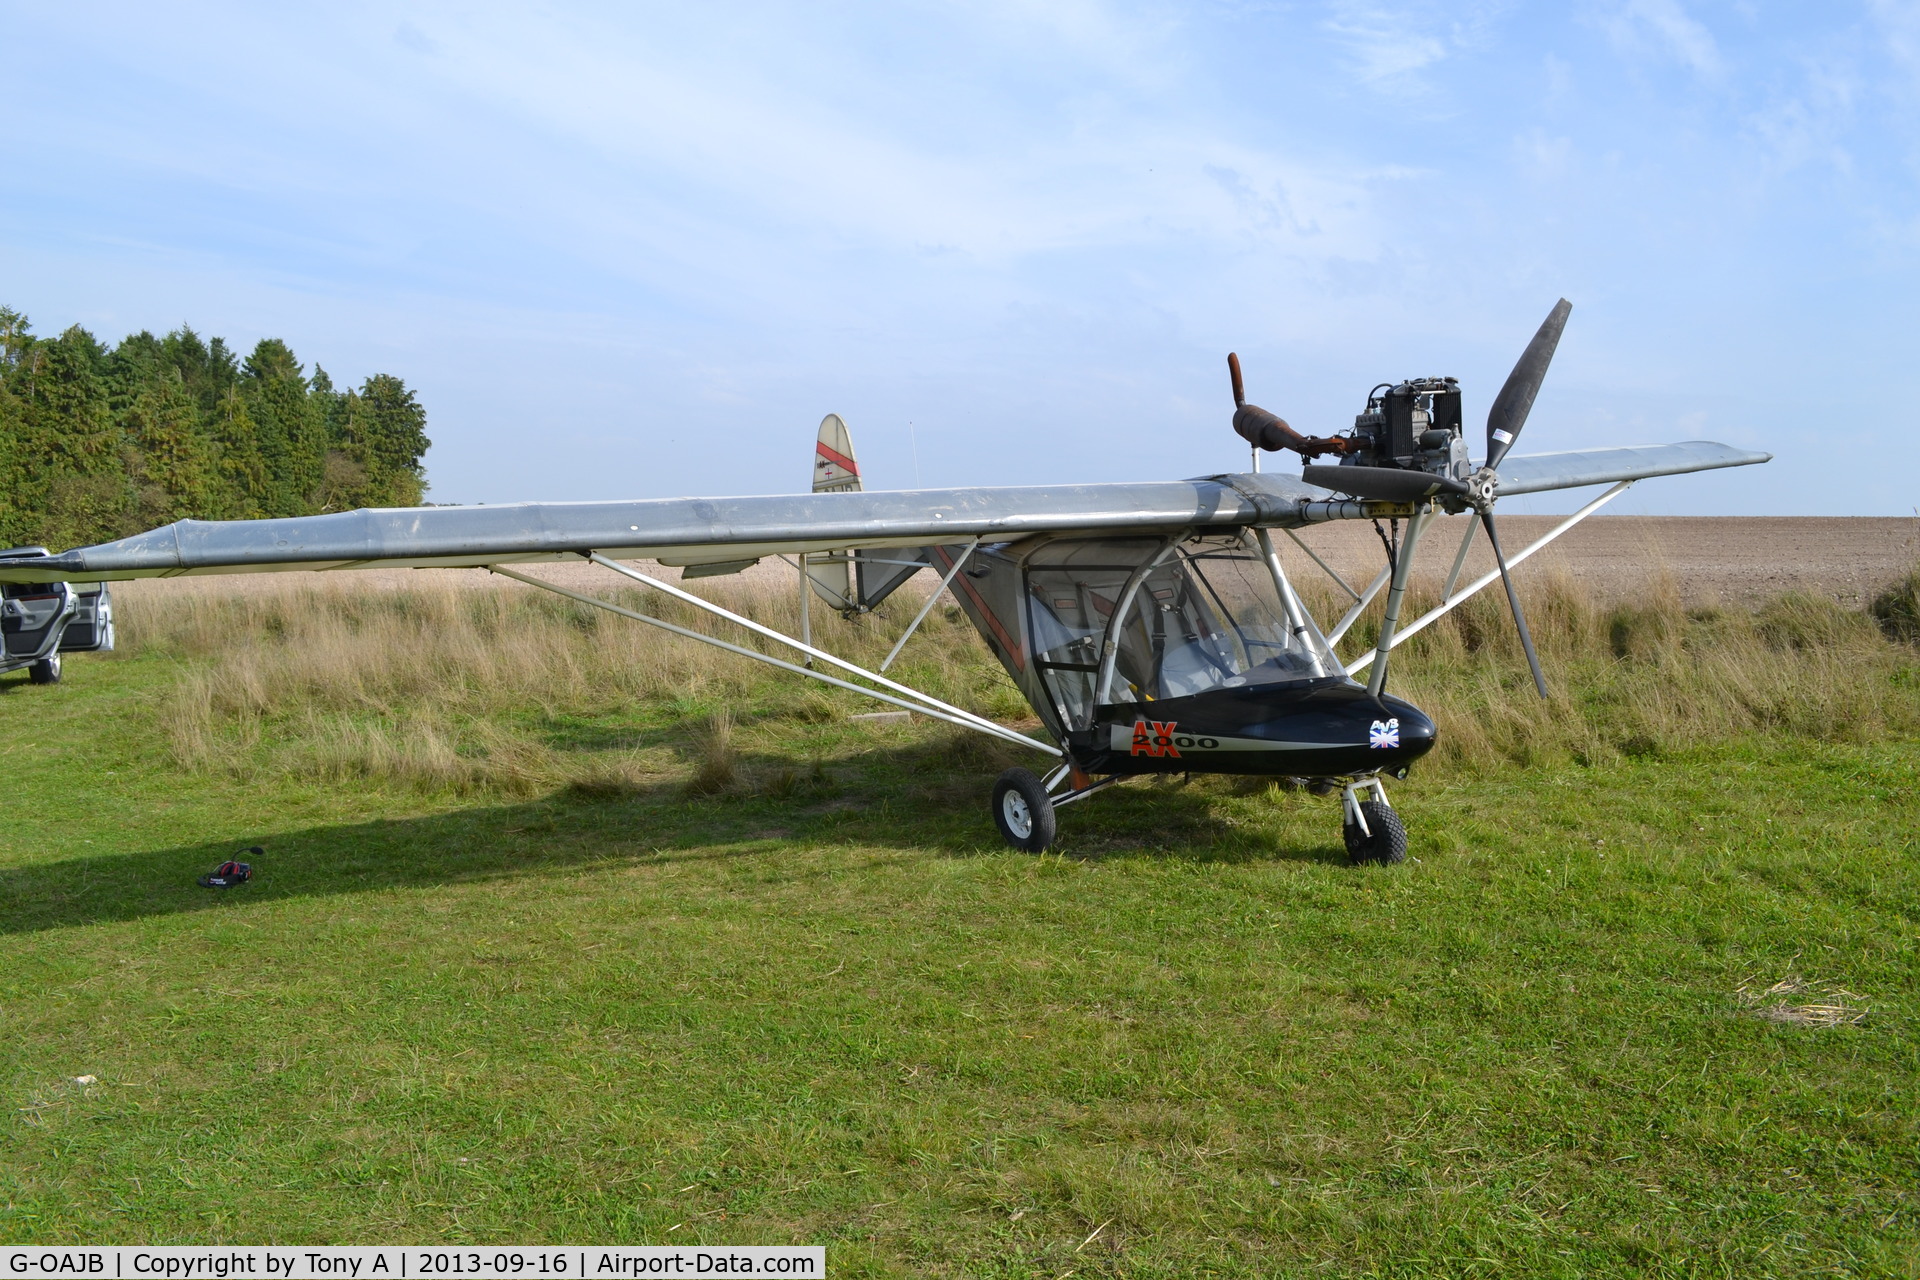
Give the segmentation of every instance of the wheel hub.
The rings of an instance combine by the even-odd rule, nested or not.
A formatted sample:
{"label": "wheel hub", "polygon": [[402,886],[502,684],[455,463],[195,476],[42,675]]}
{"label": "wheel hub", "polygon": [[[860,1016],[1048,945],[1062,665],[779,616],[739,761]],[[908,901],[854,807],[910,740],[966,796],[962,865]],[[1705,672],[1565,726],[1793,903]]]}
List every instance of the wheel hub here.
{"label": "wheel hub", "polygon": [[1009,791],[1003,798],[1002,807],[1008,828],[1018,839],[1025,839],[1031,836],[1033,828],[1032,815],[1024,798],[1017,791]]}

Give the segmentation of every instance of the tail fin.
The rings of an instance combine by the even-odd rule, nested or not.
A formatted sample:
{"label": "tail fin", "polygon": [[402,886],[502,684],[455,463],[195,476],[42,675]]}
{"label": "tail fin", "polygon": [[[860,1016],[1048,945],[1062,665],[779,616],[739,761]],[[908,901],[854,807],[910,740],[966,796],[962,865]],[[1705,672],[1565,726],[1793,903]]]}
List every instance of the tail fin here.
{"label": "tail fin", "polygon": [[[839,415],[830,413],[821,420],[816,443],[812,489],[816,493],[861,491],[862,484],[848,427]],[[806,558],[806,570],[814,592],[836,609],[846,612],[857,611],[858,599],[852,552],[811,552]]]}
{"label": "tail fin", "polygon": [[817,436],[812,492],[845,492],[861,490],[862,485],[849,430],[838,414],[828,413],[821,422]]}

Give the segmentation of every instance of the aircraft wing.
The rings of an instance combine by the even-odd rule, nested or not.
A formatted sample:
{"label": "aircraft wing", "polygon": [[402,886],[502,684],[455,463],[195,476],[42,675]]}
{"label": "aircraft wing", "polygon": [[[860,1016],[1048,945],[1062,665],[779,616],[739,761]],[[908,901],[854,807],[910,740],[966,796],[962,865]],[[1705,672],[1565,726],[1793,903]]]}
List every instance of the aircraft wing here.
{"label": "aircraft wing", "polygon": [[1500,463],[1498,494],[1507,496],[1769,462],[1772,455],[1705,441],[1695,441],[1677,444],[1621,447],[1528,455],[1510,455]]}
{"label": "aircraft wing", "polygon": [[[734,497],[374,509],[301,517],[219,522],[185,520],[124,539],[47,556],[0,559],[0,582],[90,581],[246,572],[405,567],[462,567],[564,560],[595,552],[617,559],[653,559],[680,565],[748,560],[777,553],[950,544],[972,539],[1007,540],[1043,532],[1135,531],[1258,525],[1287,528],[1334,519],[1367,517],[1378,505],[1342,498],[1283,473],[1249,473],[1160,482],[822,493]],[[1770,456],[1706,442],[1509,457],[1501,464],[1501,493],[1524,493],[1762,462]]]}
{"label": "aircraft wing", "polygon": [[617,559],[659,559],[681,564],[742,560],[784,552],[823,551],[964,542],[976,536],[1005,540],[1046,531],[1227,526],[1297,521],[1301,501],[1320,492],[1275,474],[1144,483],[819,493],[739,497],[376,509],[304,517],[222,522],[185,520],[120,540],[29,560],[0,558],[0,582],[80,581],[261,571],[508,564],[571,559],[592,551]]}

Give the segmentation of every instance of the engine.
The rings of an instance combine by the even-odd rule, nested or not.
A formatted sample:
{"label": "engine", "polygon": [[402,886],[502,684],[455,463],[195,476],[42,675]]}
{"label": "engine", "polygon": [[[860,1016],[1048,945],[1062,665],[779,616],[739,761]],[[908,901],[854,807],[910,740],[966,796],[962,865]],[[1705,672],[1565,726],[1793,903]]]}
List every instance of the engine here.
{"label": "engine", "polygon": [[1381,384],[1370,391],[1365,411],[1357,415],[1347,448],[1341,450],[1341,464],[1419,470],[1465,480],[1471,472],[1462,426],[1461,395],[1457,379],[1429,377],[1393,384]]}
{"label": "engine", "polygon": [[1431,377],[1377,386],[1369,393],[1365,411],[1356,416],[1352,432],[1334,437],[1304,436],[1275,414],[1246,402],[1238,356],[1230,352],[1228,362],[1235,403],[1234,429],[1257,450],[1298,452],[1308,461],[1328,453],[1339,458],[1339,465],[1421,471],[1465,482],[1472,473],[1463,434],[1461,394],[1458,379]]}

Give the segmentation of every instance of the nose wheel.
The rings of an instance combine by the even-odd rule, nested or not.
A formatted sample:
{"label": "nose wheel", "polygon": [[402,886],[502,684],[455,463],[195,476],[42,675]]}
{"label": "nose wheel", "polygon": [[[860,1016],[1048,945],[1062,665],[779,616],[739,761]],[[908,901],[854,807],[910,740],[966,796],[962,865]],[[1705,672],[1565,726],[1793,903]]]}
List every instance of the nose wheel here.
{"label": "nose wheel", "polygon": [[[1405,861],[1408,845],[1404,824],[1388,802],[1383,784],[1377,775],[1348,780],[1342,789],[1343,816],[1343,836],[1350,863],[1358,865],[1368,863],[1392,864]],[[1370,798],[1362,799],[1362,793],[1370,793]]]}

